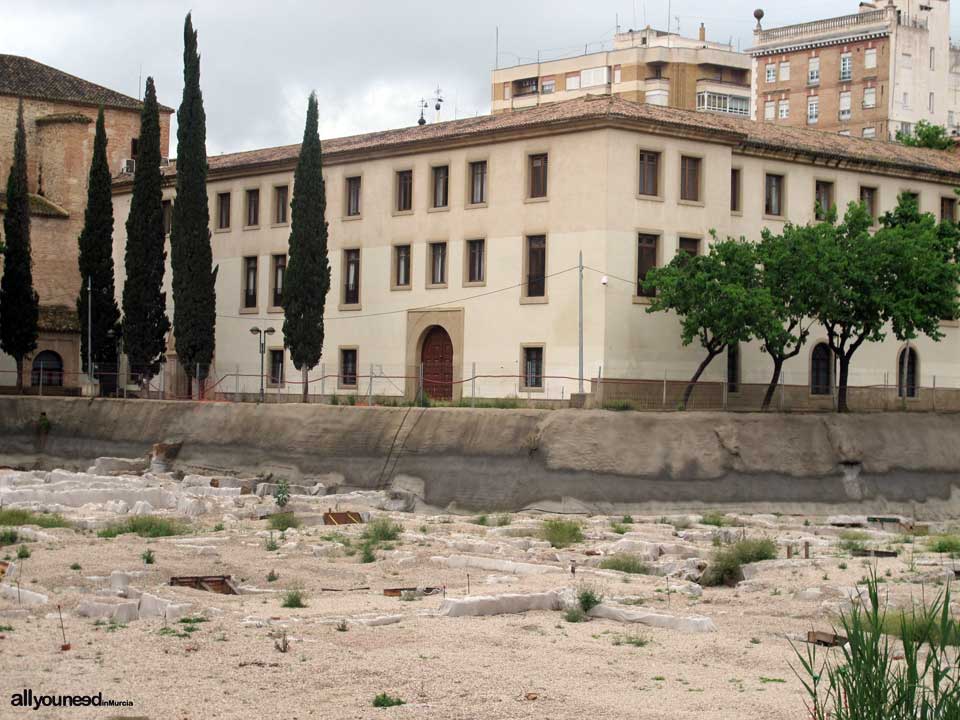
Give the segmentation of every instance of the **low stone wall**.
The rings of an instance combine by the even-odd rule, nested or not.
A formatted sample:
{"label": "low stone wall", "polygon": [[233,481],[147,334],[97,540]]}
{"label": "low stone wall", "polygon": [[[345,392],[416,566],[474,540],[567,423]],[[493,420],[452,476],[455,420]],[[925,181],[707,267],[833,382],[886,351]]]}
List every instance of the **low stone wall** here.
{"label": "low stone wall", "polygon": [[[762,512],[894,512],[933,518],[960,513],[960,442],[960,415],[934,413],[802,414],[714,413],[639,413],[596,410],[511,410],[456,408],[379,408],[292,404],[246,404],[62,398],[0,397],[0,464],[87,467],[97,455],[138,457],[158,441],[183,441],[180,465],[189,468],[233,469],[284,476],[295,482],[305,475],[340,473],[350,488],[403,488],[433,507],[487,511],[538,508],[554,511],[658,511],[728,507]],[[45,412],[53,427],[41,444],[34,428],[41,412]]]}

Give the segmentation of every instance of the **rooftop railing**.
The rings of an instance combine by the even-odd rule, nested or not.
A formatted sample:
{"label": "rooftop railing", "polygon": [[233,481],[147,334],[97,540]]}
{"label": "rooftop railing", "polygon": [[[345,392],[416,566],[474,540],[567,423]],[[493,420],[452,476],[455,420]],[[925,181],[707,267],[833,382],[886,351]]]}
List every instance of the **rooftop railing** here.
{"label": "rooftop railing", "polygon": [[763,44],[783,40],[807,36],[824,34],[833,31],[849,29],[884,23],[892,19],[894,10],[882,9],[853,14],[764,30],[755,31],[755,40],[757,44]]}

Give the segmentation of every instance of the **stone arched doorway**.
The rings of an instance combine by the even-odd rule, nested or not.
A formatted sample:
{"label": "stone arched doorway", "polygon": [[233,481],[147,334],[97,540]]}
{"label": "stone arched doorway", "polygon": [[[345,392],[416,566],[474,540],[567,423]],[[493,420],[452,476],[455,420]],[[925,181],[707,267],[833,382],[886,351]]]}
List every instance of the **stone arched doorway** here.
{"label": "stone arched doorway", "polygon": [[56,352],[49,350],[44,350],[36,355],[33,359],[31,369],[31,387],[63,387],[64,367],[62,357]]}
{"label": "stone arched doorway", "polygon": [[446,330],[437,324],[427,330],[422,343],[421,354],[420,358],[423,370],[424,393],[433,400],[452,400],[453,394],[453,345],[450,337]]}

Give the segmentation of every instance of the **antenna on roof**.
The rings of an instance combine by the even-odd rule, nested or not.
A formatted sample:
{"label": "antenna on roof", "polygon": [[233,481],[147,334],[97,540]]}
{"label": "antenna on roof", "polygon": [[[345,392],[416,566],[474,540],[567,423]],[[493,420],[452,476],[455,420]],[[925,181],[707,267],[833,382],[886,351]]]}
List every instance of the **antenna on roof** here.
{"label": "antenna on roof", "polygon": [[428,103],[422,97],[419,102],[420,116],[417,122],[418,125],[422,126],[426,124],[426,120],[424,114],[425,109],[428,107]]}
{"label": "antenna on roof", "polygon": [[143,97],[142,69],[142,61],[139,66],[138,81],[138,100],[142,101]]}

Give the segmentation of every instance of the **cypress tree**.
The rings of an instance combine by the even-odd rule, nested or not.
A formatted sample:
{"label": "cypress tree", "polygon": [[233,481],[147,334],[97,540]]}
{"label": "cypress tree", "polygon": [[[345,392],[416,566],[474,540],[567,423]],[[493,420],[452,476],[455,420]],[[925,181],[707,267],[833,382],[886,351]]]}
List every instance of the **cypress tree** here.
{"label": "cypress tree", "polygon": [[327,247],[328,236],[325,215],[325,187],[322,175],[322,151],[318,131],[318,106],[315,93],[310,93],[305,130],[294,178],[289,245],[289,257],[284,279],[283,300],[285,315],[283,330],[285,347],[289,348],[294,365],[303,375],[302,393],[304,403],[308,398],[307,372],[318,364],[322,353],[324,334],[323,317],[326,297],[330,284],[330,272]]}
{"label": "cypress tree", "polygon": [[24,358],[36,349],[38,336],[39,300],[32,281],[26,141],[22,99],[19,104],[14,146],[14,155],[7,182],[6,193],[7,210],[4,216],[4,229],[5,241],[3,275],[0,281],[0,348],[15,359],[17,371],[17,390],[23,392],[23,368]]}
{"label": "cypress tree", "polygon": [[148,76],[141,116],[138,160],[136,164],[130,210],[126,224],[127,240],[125,255],[126,280],[123,288],[124,348],[135,372],[142,373],[146,382],[159,371],[165,349],[165,338],[170,326],[165,310],[166,296],[162,289],[166,260],[160,164],[161,158],[159,112],[153,78]]}
{"label": "cypress tree", "polygon": [[[92,337],[92,364],[114,364],[117,360],[116,334],[118,329],[119,311],[115,297],[114,268],[112,253],[113,215],[111,177],[107,157],[107,140],[104,123],[104,113],[102,107],[98,113],[91,165],[88,180],[88,194],[83,227],[78,240],[81,287],[76,304],[81,330],[81,359],[83,372],[88,372],[88,338]],[[92,282],[92,303],[87,289]]]}
{"label": "cypress tree", "polygon": [[196,35],[189,12],[184,25],[184,87],[182,101],[177,114],[178,128],[176,199],[173,210],[171,238],[171,255],[175,342],[178,358],[188,377],[197,379],[199,393],[202,398],[203,382],[209,371],[215,349],[215,289],[216,271],[213,267],[206,184],[207,166],[205,143],[205,115],[199,81],[200,70]]}

